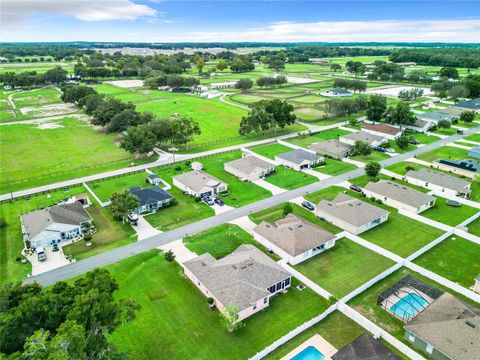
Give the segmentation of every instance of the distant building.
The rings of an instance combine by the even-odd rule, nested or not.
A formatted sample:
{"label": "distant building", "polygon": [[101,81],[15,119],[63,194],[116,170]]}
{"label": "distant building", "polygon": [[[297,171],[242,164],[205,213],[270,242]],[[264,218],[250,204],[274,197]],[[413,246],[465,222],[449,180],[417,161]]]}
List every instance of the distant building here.
{"label": "distant building", "polygon": [[158,186],[154,186],[146,188],[142,188],[139,186],[135,186],[130,189],[130,193],[131,193],[139,198],[139,205],[135,212],[139,214],[150,213],[155,212],[165,207],[170,205],[173,200],[173,196]]}
{"label": "distant building", "polygon": [[472,100],[456,103],[456,104],[452,106],[459,108],[460,108],[464,111],[468,111],[467,110],[471,111],[475,111],[477,114],[480,113],[480,98],[477,98]]}
{"label": "distant building", "polygon": [[471,148],[469,151],[468,156],[480,159],[480,146],[478,146]]}
{"label": "distant building", "polygon": [[377,182],[369,182],[363,189],[365,196],[372,197],[382,200],[386,205],[416,213],[420,213],[430,208],[435,205],[436,198],[427,194],[406,186],[386,180],[381,180]]}
{"label": "distant building", "polygon": [[353,92],[350,91],[345,89],[337,88],[336,89],[328,90],[324,92],[318,94],[326,97],[348,97],[353,96]]}
{"label": "distant building", "polygon": [[366,202],[357,199],[345,194],[339,194],[333,201],[321,200],[316,209],[317,216],[353,234],[357,235],[370,229],[375,227],[388,220],[389,212],[381,208],[372,205]]}
{"label": "distant building", "polygon": [[157,185],[157,186],[161,184],[161,180],[159,176],[157,174],[153,173],[147,176],[147,182],[153,185]]}
{"label": "distant building", "polygon": [[430,121],[436,124],[440,121],[446,120],[451,122],[457,118],[457,116],[451,115],[443,112],[437,111],[433,112],[425,112],[421,114],[417,114],[417,119],[424,121]]}
{"label": "distant building", "polygon": [[398,62],[394,64],[401,66],[407,66],[405,67],[411,66],[415,66],[418,64],[415,62]]}
{"label": "distant building", "polygon": [[401,136],[403,132],[400,128],[396,127],[386,124],[366,124],[362,126],[362,130],[368,133],[375,135],[384,137],[390,140],[394,140]]}
{"label": "distant building", "polygon": [[422,133],[424,133],[428,131],[433,127],[434,123],[433,121],[429,120],[423,120],[417,119],[413,124],[407,125],[406,126],[407,130],[408,129]]}
{"label": "distant building", "polygon": [[173,185],[185,192],[193,196],[197,196],[198,197],[214,195],[218,194],[222,192],[227,191],[228,185],[215,177],[209,174],[202,170],[196,170],[174,176],[173,179]]}
{"label": "distant building", "polygon": [[284,218],[274,222],[263,221],[253,229],[254,233],[254,237],[257,241],[283,258],[287,258],[290,264],[295,265],[329,249],[335,245],[336,235],[324,230],[302,218],[293,214],[289,214]]}
{"label": "distant building", "polygon": [[417,171],[413,170],[408,171],[405,176],[405,180],[410,183],[441,193],[445,193],[445,195],[450,196],[468,197],[471,192],[470,187],[471,183],[458,177],[443,173],[433,171],[429,169],[423,168]]}
{"label": "distant building", "polygon": [[374,135],[364,131],[359,131],[357,132],[353,132],[349,134],[344,135],[339,138],[340,142],[342,142],[353,146],[358,141],[366,143],[373,147],[378,146],[387,142],[387,138],[384,136]]}
{"label": "distant building", "polygon": [[225,163],[224,166],[224,170],[236,176],[243,181],[252,181],[257,180],[266,176],[274,171],[274,165],[268,162],[251,155],[248,155],[241,158]]}
{"label": "distant building", "polygon": [[237,81],[232,81],[228,82],[214,83],[210,84],[210,88],[213,89],[233,88],[235,88],[237,84]]}
{"label": "distant building", "polygon": [[438,159],[433,161],[433,167],[446,171],[452,172],[463,176],[474,177],[480,173],[480,162],[472,159],[461,159],[457,160],[449,159]]}
{"label": "distant building", "polygon": [[212,299],[216,307],[223,313],[228,306],[233,307],[238,313],[238,322],[268,307],[270,297],[282,292],[291,286],[291,275],[272,259],[252,245],[242,245],[230,254],[218,260],[208,253],[203,254],[191,260],[184,262],[184,273],[205,296]]}
{"label": "distant building", "polygon": [[457,117],[459,117],[461,113],[465,111],[465,109],[458,107],[452,106],[447,108],[439,109],[438,112]]}
{"label": "distant building", "polygon": [[275,156],[275,161],[288,168],[298,171],[310,168],[315,165],[323,162],[324,158],[312,151],[308,151],[303,149],[296,149]]}
{"label": "distant building", "polygon": [[325,141],[313,143],[310,145],[310,149],[321,155],[328,156],[337,159],[342,159],[348,157],[352,152],[354,146],[344,143],[334,139]]}
{"label": "distant building", "polygon": [[342,348],[331,357],[332,360],[400,360],[402,359],[386,346],[366,332],[358,337],[353,341]]}

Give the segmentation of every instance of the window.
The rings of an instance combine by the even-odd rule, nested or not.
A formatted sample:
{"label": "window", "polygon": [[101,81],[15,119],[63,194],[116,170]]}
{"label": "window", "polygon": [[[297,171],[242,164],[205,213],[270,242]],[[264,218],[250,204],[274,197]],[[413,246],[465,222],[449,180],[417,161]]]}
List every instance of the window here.
{"label": "window", "polygon": [[290,284],[290,278],[287,278],[285,281],[285,286],[289,286]]}
{"label": "window", "polygon": [[413,343],[415,340],[415,335],[411,333],[409,333],[408,340]]}
{"label": "window", "polygon": [[268,297],[266,297],[263,299],[263,303],[266,304],[268,303]]}
{"label": "window", "polygon": [[267,290],[271,293],[274,293],[276,288],[276,286],[274,285],[272,286]]}
{"label": "window", "polygon": [[253,304],[252,305],[252,310],[256,310],[257,306],[257,304],[255,303]]}
{"label": "window", "polygon": [[433,350],[433,346],[431,344],[427,344],[426,349],[425,349],[427,353],[432,354]]}

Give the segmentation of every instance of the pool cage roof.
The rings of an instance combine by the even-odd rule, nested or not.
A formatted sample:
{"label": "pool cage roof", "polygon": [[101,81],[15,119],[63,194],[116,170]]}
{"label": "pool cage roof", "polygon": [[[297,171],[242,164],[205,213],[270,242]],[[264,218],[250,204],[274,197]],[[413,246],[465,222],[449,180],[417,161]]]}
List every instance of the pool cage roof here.
{"label": "pool cage roof", "polygon": [[405,298],[409,294],[416,294],[423,298],[423,293],[433,300],[432,302],[440,297],[444,292],[426,283],[411,275],[407,275],[399,281],[379,294],[377,300],[377,305],[381,306],[387,311],[391,312],[390,308],[402,299],[408,303],[405,305],[410,307],[409,311],[404,311],[400,313],[392,313],[406,323],[410,321],[428,306],[431,302],[426,307],[413,297]]}

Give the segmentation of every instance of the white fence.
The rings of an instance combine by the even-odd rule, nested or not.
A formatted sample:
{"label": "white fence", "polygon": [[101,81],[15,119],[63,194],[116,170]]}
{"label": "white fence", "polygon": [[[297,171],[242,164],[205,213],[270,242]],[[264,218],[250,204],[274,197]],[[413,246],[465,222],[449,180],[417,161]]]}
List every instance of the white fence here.
{"label": "white fence", "polygon": [[406,258],[407,259],[405,260],[412,261],[423,254],[439,244],[454,233],[454,229],[450,231],[445,233],[433,241],[429,243],[417,251]]}
{"label": "white fence", "polygon": [[295,277],[298,279],[315,292],[326,299],[330,298],[333,295],[327,291],[293,268],[291,266],[287,265],[285,261],[280,261],[279,264],[283,267]]}
{"label": "white fence", "polygon": [[322,313],[316,317],[304,323],[288,333],[250,358],[253,360],[257,360],[261,359],[279,347],[292,339],[299,334],[321,321],[337,309],[337,305],[335,303]]}
{"label": "white fence", "polygon": [[100,205],[101,207],[105,207],[110,205],[111,202],[110,201],[104,202],[101,201],[94,192],[87,184],[88,183],[84,182],[83,185],[87,190],[95,199]]}
{"label": "white fence", "polygon": [[474,221],[480,217],[480,211],[478,212],[460,224],[459,226],[466,226]]}
{"label": "white fence", "polygon": [[344,236],[354,242],[369,249],[390,259],[396,262],[400,262],[403,261],[403,258],[379,246],[365,240],[358,236],[345,231]]}
{"label": "white fence", "polygon": [[463,295],[476,302],[480,303],[480,295],[460,285],[437,274],[419,266],[409,261],[405,261],[405,266],[410,269],[421,274],[422,275],[431,279],[442,285],[447,287]]}
{"label": "white fence", "polygon": [[276,166],[280,165],[279,164],[279,163],[269,158],[263,156],[249,149],[245,148],[242,147],[241,150],[242,152],[252,156],[254,156],[258,158]]}
{"label": "white fence", "polygon": [[300,146],[287,142],[286,142],[282,140],[278,140],[277,142],[282,145],[289,147],[293,149],[300,149],[309,151],[311,151]]}
{"label": "white fence", "polygon": [[420,215],[401,209],[399,209],[398,212],[400,214],[408,217],[436,228],[440,229],[444,231],[448,231],[452,230],[452,227],[436,221],[430,219]]}
{"label": "white fence", "polygon": [[476,243],[480,245],[480,239],[479,237],[459,229],[455,229],[454,232],[457,235],[471,241]]}
{"label": "white fence", "polygon": [[343,303],[338,303],[337,307],[339,311],[340,311],[351,319],[358,323],[360,325],[375,336],[383,338],[386,341],[404,354],[409,358],[413,360],[425,360],[425,358],[420,355],[415,351],[399,340],[363,316],[347,305]]}

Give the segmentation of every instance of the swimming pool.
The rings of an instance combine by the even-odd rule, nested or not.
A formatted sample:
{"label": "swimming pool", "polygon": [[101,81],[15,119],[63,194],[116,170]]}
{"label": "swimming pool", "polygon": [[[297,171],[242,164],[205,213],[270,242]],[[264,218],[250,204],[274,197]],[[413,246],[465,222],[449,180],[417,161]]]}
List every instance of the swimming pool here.
{"label": "swimming pool", "polygon": [[403,319],[410,319],[414,316],[420,311],[428,306],[428,302],[421,296],[415,293],[409,293],[409,294],[390,307],[390,309],[394,314]]}
{"label": "swimming pool", "polygon": [[324,356],[318,349],[313,346],[309,346],[303,350],[292,358],[290,359],[293,360],[324,360]]}

